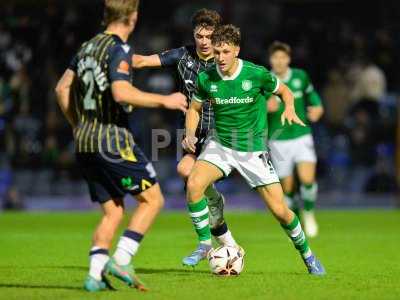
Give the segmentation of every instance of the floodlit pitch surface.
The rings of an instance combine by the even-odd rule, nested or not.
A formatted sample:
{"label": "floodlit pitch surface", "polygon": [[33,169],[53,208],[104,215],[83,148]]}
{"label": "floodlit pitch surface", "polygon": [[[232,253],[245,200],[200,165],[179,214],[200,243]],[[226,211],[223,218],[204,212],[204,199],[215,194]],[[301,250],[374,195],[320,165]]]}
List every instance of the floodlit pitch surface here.
{"label": "floodlit pitch surface", "polygon": [[361,211],[350,210],[346,211],[321,211],[318,215],[321,231],[320,236],[311,241],[311,247],[325,265],[328,275],[322,278],[311,277],[290,242],[271,215],[260,212],[227,213],[227,221],[236,238],[247,252],[244,271],[239,277],[221,278],[209,273],[207,262],[202,262],[195,270],[181,266],[181,258],[197,245],[189,218],[185,213],[163,213],[149,234],[145,237],[138,255],[134,260],[135,269],[151,290],[145,293],[130,289],[112,280],[118,291],[88,294],[82,288],[87,271],[91,234],[99,217],[99,213],[10,213],[0,214],[0,299],[120,299],[231,299],[309,299],[400,299],[400,211],[371,210]]}

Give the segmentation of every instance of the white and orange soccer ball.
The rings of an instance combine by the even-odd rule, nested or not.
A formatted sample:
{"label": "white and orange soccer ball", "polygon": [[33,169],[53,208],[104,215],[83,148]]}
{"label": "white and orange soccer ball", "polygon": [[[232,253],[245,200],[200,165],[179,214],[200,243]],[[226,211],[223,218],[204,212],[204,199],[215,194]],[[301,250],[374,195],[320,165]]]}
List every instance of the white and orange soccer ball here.
{"label": "white and orange soccer ball", "polygon": [[213,273],[217,275],[229,276],[234,275],[239,275],[242,271],[244,267],[244,258],[240,250],[234,247],[220,246],[219,248],[213,249],[209,252],[207,256],[210,268]]}

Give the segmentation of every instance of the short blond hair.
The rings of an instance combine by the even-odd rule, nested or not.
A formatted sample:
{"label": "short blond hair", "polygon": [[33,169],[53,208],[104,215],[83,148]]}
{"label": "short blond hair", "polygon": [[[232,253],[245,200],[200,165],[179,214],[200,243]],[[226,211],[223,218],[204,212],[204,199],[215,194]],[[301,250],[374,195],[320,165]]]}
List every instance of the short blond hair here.
{"label": "short blond hair", "polygon": [[104,2],[105,6],[104,11],[103,25],[107,26],[111,23],[116,22],[121,22],[127,24],[132,13],[137,12],[139,4],[139,0],[105,0]]}
{"label": "short blond hair", "polygon": [[223,25],[217,28],[213,33],[211,37],[211,41],[213,45],[219,45],[224,43],[231,44],[235,46],[240,46],[241,40],[241,35],[240,28],[237,27],[231,24],[226,24],[228,25]]}

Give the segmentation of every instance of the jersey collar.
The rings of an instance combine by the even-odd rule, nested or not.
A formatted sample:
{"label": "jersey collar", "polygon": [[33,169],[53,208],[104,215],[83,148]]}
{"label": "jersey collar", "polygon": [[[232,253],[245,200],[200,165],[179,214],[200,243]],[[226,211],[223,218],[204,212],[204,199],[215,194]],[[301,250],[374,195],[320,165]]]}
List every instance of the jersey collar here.
{"label": "jersey collar", "polygon": [[284,77],[283,79],[282,77],[282,81],[285,83],[286,83],[291,79],[292,75],[292,69],[290,68],[288,68],[288,70]]}
{"label": "jersey collar", "polygon": [[123,41],[118,35],[111,31],[104,31],[104,34],[113,36],[115,38],[120,42],[124,44],[125,44],[127,43]]}
{"label": "jersey collar", "polygon": [[212,56],[207,59],[202,58],[197,51],[198,50],[195,50],[196,54],[199,59],[200,60],[205,62],[209,62],[214,60],[214,56]]}
{"label": "jersey collar", "polygon": [[240,58],[239,61],[239,63],[237,69],[234,74],[230,75],[232,76],[227,76],[223,75],[218,66],[217,64],[216,66],[217,72],[221,79],[225,81],[226,80],[234,80],[238,77],[242,70],[243,66],[243,62]]}

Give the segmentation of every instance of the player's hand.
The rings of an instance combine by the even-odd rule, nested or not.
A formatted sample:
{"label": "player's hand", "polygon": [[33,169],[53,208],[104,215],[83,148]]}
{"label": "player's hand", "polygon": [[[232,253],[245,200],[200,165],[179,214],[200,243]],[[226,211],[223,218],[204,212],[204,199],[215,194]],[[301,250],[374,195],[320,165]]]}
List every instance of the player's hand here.
{"label": "player's hand", "polygon": [[267,102],[267,106],[268,112],[274,112],[278,111],[280,104],[276,98],[277,97],[273,96],[269,98]]}
{"label": "player's hand", "polygon": [[318,121],[319,121],[322,116],[324,112],[322,106],[309,106],[307,109],[307,116],[310,121],[314,123]]}
{"label": "player's hand", "polygon": [[186,151],[191,153],[195,153],[196,151],[196,146],[195,146],[198,140],[198,138],[194,136],[187,136],[183,139],[182,144],[182,148]]}
{"label": "player's hand", "polygon": [[289,125],[292,125],[293,123],[298,124],[305,127],[306,126],[302,121],[296,114],[294,106],[286,106],[284,111],[281,116],[281,122],[284,126],[287,119]]}
{"label": "player's hand", "polygon": [[132,56],[132,66],[133,68],[137,68],[139,67],[142,60],[141,61],[141,56],[135,54],[133,55]]}
{"label": "player's hand", "polygon": [[185,113],[186,113],[188,105],[186,98],[186,96],[181,93],[175,93],[168,95],[166,101],[164,102],[164,106],[166,109],[175,110],[180,110]]}

